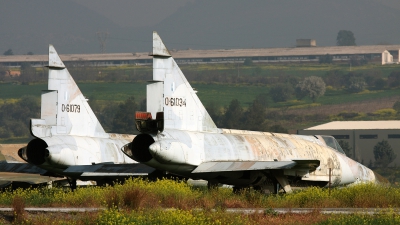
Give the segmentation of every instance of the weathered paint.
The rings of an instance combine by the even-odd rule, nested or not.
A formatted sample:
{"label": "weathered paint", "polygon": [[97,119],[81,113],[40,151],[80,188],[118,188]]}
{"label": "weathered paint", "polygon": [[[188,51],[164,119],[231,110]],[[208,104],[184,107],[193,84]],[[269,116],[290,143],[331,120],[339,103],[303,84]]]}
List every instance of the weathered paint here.
{"label": "weathered paint", "polygon": [[[289,169],[285,174],[296,177],[301,174],[301,179],[307,181],[329,181],[329,169],[332,170],[331,176],[333,185],[340,185],[366,181],[375,181],[375,175],[371,170],[357,162],[352,160],[336,150],[329,147],[319,137],[312,137],[313,141],[309,141],[309,137],[297,135],[276,134],[257,132],[250,134],[238,131],[225,133],[226,132],[218,133],[195,132],[175,130],[165,130],[162,135],[154,135],[153,137],[155,142],[149,146],[149,150],[155,160],[159,162],[158,169],[166,170],[171,172],[181,174],[181,169],[184,164],[187,168],[185,172],[185,176],[200,178],[207,178],[221,176],[221,172],[228,172],[227,163],[233,166],[232,171],[266,170],[271,169]],[[306,166],[304,169],[301,163],[296,162],[296,160],[318,160],[321,164],[317,167]],[[202,170],[201,173],[212,173],[202,176],[196,168],[204,163],[208,163],[212,169],[208,170]],[[233,162],[241,162],[240,167]],[[176,165],[181,165],[176,171]],[[234,185],[234,180],[229,183]],[[193,169],[196,174],[193,175]]]}
{"label": "weathered paint", "polygon": [[[132,168],[128,169],[125,164],[133,165],[138,163],[122,153],[119,149],[130,141],[136,136],[123,134],[112,134],[106,133],[88,104],[88,100],[83,95],[52,45],[49,45],[49,67],[48,90],[42,91],[41,114],[41,119],[31,119],[31,132],[36,138],[28,143],[26,147],[20,149],[18,154],[23,159],[29,163],[33,164],[54,174],[83,179],[90,179],[82,174],[85,172],[98,179],[133,175],[138,174]],[[104,164],[101,168],[107,172],[92,170],[89,167],[93,164],[95,169],[97,164]],[[78,171],[84,167],[85,171]]]}
{"label": "weathered paint", "polygon": [[[326,186],[331,179],[332,186],[363,182],[375,182],[377,178],[373,171],[345,156],[341,149],[335,147],[331,142],[336,142],[333,137],[292,135],[264,132],[222,129],[218,129],[172,57],[159,52],[168,52],[158,35],[154,31],[153,36],[153,57],[153,81],[165,84],[153,86],[147,93],[147,99],[157,99],[164,98],[165,102],[155,101],[147,101],[147,108],[154,116],[162,107],[164,114],[164,131],[155,133],[146,133],[139,135],[129,144],[123,147],[122,151],[130,157],[155,168],[195,179],[206,179],[213,183],[217,182],[227,184],[235,185],[239,187],[252,186],[259,188],[273,188],[278,181],[286,192],[291,191],[291,186],[306,186],[311,185]],[[154,93],[161,96],[156,97],[152,96]],[[154,88],[158,88],[162,90],[154,91]]]}

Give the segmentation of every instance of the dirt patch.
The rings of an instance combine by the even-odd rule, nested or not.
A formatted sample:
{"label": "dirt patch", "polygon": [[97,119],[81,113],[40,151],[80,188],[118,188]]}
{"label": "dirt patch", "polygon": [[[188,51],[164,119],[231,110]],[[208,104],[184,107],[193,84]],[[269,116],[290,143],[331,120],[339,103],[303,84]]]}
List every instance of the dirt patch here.
{"label": "dirt patch", "polygon": [[18,155],[18,150],[23,147],[27,145],[25,144],[0,144],[0,161],[4,161],[5,160],[9,162],[21,162],[25,163]]}

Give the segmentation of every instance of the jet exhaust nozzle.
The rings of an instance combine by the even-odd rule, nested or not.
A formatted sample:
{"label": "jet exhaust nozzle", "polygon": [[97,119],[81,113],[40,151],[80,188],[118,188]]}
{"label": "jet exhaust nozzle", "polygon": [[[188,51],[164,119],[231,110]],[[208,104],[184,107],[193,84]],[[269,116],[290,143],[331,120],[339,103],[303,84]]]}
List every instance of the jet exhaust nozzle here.
{"label": "jet exhaust nozzle", "polygon": [[147,162],[151,160],[153,158],[149,150],[149,146],[155,142],[152,136],[148,134],[143,134],[143,133],[136,136],[131,143],[128,144],[123,147],[122,150],[125,154],[134,160],[141,163]]}
{"label": "jet exhaust nozzle", "polygon": [[46,155],[48,156],[49,153],[47,149],[48,145],[47,144],[44,140],[40,139],[35,139],[31,141],[30,141],[26,147],[19,149],[18,154],[22,159],[26,161],[35,165],[42,165],[46,160]]}

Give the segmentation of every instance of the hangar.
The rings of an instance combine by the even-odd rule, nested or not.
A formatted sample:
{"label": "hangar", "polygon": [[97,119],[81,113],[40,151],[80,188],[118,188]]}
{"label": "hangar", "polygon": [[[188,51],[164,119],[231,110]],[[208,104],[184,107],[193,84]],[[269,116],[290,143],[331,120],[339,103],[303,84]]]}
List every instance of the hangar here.
{"label": "hangar", "polygon": [[[318,47],[303,47],[281,48],[240,49],[226,49],[204,50],[171,50],[171,53],[177,63],[181,64],[196,63],[235,63],[242,62],[249,57],[255,62],[277,63],[288,62],[318,62],[320,57],[329,54],[333,61],[349,61],[352,57],[363,58],[372,61],[381,62],[382,54],[386,49],[392,55],[394,59],[398,59],[400,45],[372,45],[368,46],[340,46]],[[98,54],[71,54],[59,55],[65,63],[88,63],[95,66],[110,66],[130,64],[149,65],[153,62],[149,52],[139,52],[137,53],[120,53]],[[41,66],[46,65],[48,56],[46,55],[13,55],[9,56],[0,56],[0,65],[8,67],[18,67],[24,62],[28,62],[35,66]]]}
{"label": "hangar", "polygon": [[400,121],[394,120],[392,121],[335,121],[300,130],[296,133],[304,135],[330,135],[334,137],[339,141],[340,140],[347,141],[350,145],[352,149],[351,157],[354,159],[367,165],[371,162],[375,162],[373,151],[374,146],[380,141],[385,140],[388,142],[397,156],[395,160],[389,166],[400,165]]}

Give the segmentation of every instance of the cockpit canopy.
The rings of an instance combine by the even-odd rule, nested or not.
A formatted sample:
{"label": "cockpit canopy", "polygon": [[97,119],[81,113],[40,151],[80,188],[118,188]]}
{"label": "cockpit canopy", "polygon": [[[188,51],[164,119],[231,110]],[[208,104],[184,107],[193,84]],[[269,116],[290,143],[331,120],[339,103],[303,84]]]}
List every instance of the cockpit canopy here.
{"label": "cockpit canopy", "polygon": [[328,147],[330,147],[335,150],[343,154],[345,154],[345,153],[337,141],[333,136],[328,136],[320,135],[320,136],[324,141]]}

